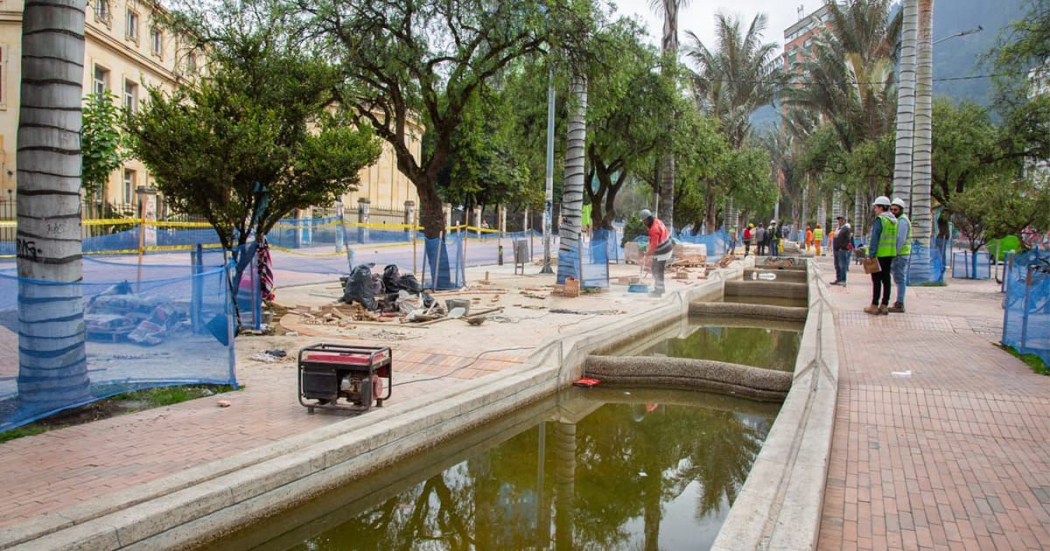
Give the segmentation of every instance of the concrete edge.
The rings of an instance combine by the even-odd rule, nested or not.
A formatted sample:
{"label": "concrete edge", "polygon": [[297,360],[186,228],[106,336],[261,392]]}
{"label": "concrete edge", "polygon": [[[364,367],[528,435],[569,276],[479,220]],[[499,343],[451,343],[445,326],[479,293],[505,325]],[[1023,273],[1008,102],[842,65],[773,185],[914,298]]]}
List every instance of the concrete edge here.
{"label": "concrete edge", "polygon": [[[246,515],[265,509],[267,514],[292,506],[316,493],[326,479],[346,481],[503,415],[563,388],[582,375],[584,359],[594,350],[605,349],[632,338],[668,318],[686,316],[691,300],[721,292],[724,280],[741,278],[746,261],[712,273],[712,277],[662,299],[662,304],[633,318],[624,319],[607,326],[564,337],[533,352],[524,364],[503,371],[499,379],[466,381],[457,397],[428,397],[397,404],[192,469],[48,515],[0,531],[0,548],[72,548],[113,549],[150,543],[179,547],[197,544],[242,526]],[[192,522],[208,533],[176,530]],[[312,484],[295,484],[308,478],[316,478]],[[266,495],[272,499],[256,499]]]}
{"label": "concrete edge", "polygon": [[826,285],[813,263],[809,261],[810,314],[807,319],[797,360],[793,385],[741,490],[712,548],[717,550],[760,549],[815,549],[819,532],[833,432],[838,388],[838,356],[833,314],[824,292]]}

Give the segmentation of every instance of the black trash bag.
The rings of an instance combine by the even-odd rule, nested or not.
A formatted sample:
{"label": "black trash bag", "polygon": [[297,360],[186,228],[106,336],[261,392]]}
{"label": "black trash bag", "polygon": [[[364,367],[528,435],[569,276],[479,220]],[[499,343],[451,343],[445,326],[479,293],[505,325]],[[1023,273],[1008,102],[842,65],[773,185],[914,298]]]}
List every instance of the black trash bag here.
{"label": "black trash bag", "polygon": [[419,295],[421,296],[422,301],[424,308],[430,308],[435,302],[434,298],[424,291],[420,291]]}
{"label": "black trash bag", "polygon": [[413,294],[420,294],[422,291],[422,286],[416,277],[411,274],[407,274],[400,277],[399,288]]}
{"label": "black trash bag", "polygon": [[385,290],[382,277],[380,274],[371,273],[373,287],[373,291],[374,295],[381,295],[385,293]]}
{"label": "black trash bag", "polygon": [[354,268],[351,272],[347,282],[341,302],[349,304],[356,302],[362,305],[366,310],[373,311],[375,308],[373,280],[370,265],[366,264],[362,264]]}
{"label": "black trash bag", "polygon": [[399,269],[397,265],[387,265],[384,270],[382,278],[384,288],[386,293],[395,293],[401,289]]}

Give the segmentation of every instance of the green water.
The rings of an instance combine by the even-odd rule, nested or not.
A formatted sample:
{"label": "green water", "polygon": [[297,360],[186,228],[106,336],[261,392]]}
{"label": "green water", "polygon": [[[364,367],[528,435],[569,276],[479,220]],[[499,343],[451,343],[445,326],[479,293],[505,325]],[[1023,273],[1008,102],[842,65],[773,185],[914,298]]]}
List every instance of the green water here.
{"label": "green water", "polygon": [[690,334],[682,338],[671,338],[654,345],[640,354],[646,356],[661,355],[670,357],[711,360],[785,371],[793,371],[801,340],[801,330],[748,327],[704,326],[696,326]]}
{"label": "green water", "polygon": [[663,549],[705,549],[711,546],[765,439],[779,407],[725,397],[677,391],[599,389],[571,391],[440,446],[435,450],[412,458],[214,543],[210,549],[344,550],[439,549],[517,550],[522,549]]}

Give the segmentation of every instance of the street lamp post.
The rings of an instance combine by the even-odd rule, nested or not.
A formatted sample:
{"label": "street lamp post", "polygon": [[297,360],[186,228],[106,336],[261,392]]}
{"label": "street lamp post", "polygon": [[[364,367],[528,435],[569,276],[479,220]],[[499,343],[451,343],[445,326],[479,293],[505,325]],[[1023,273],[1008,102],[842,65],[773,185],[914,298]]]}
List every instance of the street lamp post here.
{"label": "street lamp post", "polygon": [[954,34],[937,40],[933,42],[933,45],[955,38],[969,35],[978,33],[983,31],[983,26],[979,26],[973,29],[964,30]]}
{"label": "street lamp post", "polygon": [[544,243],[544,250],[543,265],[540,273],[547,274],[553,274],[551,253],[553,198],[553,166],[554,144],[554,120],[555,98],[553,64],[550,65],[549,72],[548,101],[546,160],[546,172],[545,181],[546,189],[543,221]]}

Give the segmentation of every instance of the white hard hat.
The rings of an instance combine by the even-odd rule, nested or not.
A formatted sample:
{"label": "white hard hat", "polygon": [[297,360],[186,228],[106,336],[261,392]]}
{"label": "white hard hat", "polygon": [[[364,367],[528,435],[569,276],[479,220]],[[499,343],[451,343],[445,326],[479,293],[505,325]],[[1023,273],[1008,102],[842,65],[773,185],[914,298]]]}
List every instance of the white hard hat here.
{"label": "white hard hat", "polygon": [[643,221],[653,216],[653,215],[649,209],[642,209],[644,210],[640,211],[639,216]]}
{"label": "white hard hat", "polygon": [[894,205],[898,206],[902,209],[906,209],[906,205],[904,201],[900,198],[896,198],[892,201],[892,205]]}
{"label": "white hard hat", "polygon": [[877,206],[890,207],[891,203],[889,198],[885,196],[879,196],[873,201],[873,206]]}

